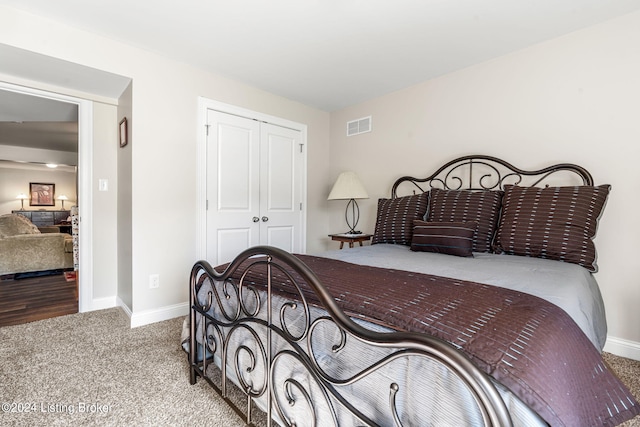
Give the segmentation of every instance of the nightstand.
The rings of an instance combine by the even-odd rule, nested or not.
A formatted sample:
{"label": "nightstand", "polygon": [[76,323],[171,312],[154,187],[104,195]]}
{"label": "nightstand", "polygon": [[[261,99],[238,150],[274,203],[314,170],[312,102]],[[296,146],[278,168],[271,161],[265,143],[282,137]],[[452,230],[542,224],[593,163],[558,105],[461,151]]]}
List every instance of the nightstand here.
{"label": "nightstand", "polygon": [[356,241],[362,247],[364,241],[369,241],[373,236],[369,234],[355,234],[341,233],[339,234],[330,234],[329,237],[334,241],[340,241],[340,249],[343,249],[344,243],[349,243],[349,248],[353,248]]}

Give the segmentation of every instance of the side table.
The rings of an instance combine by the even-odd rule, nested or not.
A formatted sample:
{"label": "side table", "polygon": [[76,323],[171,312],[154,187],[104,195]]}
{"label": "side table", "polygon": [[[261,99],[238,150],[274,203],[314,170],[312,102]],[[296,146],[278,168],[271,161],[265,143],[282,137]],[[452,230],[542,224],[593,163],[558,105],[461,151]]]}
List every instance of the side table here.
{"label": "side table", "polygon": [[344,243],[349,243],[349,248],[353,248],[356,241],[362,247],[364,241],[369,241],[373,236],[369,234],[358,234],[340,233],[338,234],[330,234],[329,237],[331,237],[332,241],[340,241],[340,249],[343,249]]}

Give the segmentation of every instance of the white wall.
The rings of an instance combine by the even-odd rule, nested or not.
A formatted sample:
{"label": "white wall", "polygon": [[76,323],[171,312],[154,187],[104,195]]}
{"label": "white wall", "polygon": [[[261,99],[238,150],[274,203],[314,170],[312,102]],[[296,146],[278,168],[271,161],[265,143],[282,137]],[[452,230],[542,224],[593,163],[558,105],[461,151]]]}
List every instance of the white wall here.
{"label": "white wall", "polygon": [[[188,295],[188,275],[195,260],[195,194],[197,98],[201,96],[308,125],[308,183],[308,223],[315,225],[308,228],[307,243],[309,252],[323,249],[326,241],[327,227],[324,177],[328,174],[329,134],[329,114],[245,85],[127,45],[6,7],[0,6],[0,43],[1,43],[132,78],[132,116],[135,120],[131,127],[132,255],[132,315],[142,323],[162,318],[167,314],[186,310]],[[160,289],[148,289],[149,274],[160,274]],[[97,186],[98,177],[94,173],[92,185]]]}
{"label": "white wall", "polygon": [[[608,349],[640,359],[640,276],[637,271],[636,248],[640,235],[635,212],[640,208],[637,192],[640,175],[639,162],[640,142],[640,13],[633,13],[611,21],[501,57],[331,114],[331,173],[325,184],[327,192],[338,173],[346,169],[354,169],[364,181],[371,198],[361,202],[362,231],[373,232],[377,197],[388,197],[393,180],[403,175],[425,176],[438,165],[460,155],[482,153],[501,157],[519,167],[534,169],[556,162],[571,162],[579,164],[591,171],[597,184],[609,183],[613,186],[596,241],[600,271],[596,276],[604,296],[609,327]],[[345,136],[346,121],[373,115],[373,132],[349,138]],[[330,230],[343,229],[343,204],[331,202]]]}

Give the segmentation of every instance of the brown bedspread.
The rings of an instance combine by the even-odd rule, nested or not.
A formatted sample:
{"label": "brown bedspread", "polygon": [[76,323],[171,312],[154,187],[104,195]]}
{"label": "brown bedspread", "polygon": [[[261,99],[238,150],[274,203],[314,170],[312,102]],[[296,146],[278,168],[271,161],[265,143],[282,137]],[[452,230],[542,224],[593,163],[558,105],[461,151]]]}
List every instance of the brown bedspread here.
{"label": "brown bedspread", "polygon": [[[477,366],[509,389],[552,426],[613,426],[640,414],[640,406],[620,380],[610,372],[596,349],[571,318],[560,308],[535,296],[498,287],[424,274],[365,266],[319,257],[296,255],[315,273],[344,311],[350,315],[403,331],[422,332],[436,336],[463,350]],[[286,284],[273,289],[286,293],[292,292]],[[310,290],[304,294],[312,302],[317,301]]]}

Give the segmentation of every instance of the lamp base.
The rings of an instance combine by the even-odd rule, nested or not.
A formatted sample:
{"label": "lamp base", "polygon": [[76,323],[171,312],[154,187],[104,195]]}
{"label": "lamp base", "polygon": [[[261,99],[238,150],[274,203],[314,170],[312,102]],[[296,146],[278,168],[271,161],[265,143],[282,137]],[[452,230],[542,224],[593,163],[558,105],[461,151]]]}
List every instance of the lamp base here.
{"label": "lamp base", "polygon": [[[350,229],[346,234],[361,234],[361,232],[355,230],[355,226],[356,227],[359,220],[359,208],[357,203],[355,199],[350,199],[347,205],[345,212],[345,218],[347,225]],[[351,218],[349,218],[349,211],[351,211]]]}

